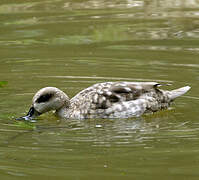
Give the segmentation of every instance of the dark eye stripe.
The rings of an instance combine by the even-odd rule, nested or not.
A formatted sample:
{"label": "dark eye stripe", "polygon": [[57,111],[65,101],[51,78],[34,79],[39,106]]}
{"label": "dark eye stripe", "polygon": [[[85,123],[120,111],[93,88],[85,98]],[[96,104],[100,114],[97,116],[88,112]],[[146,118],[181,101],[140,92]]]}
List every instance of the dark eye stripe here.
{"label": "dark eye stripe", "polygon": [[45,95],[41,95],[36,101],[37,103],[46,102],[54,95],[52,94],[43,94]]}

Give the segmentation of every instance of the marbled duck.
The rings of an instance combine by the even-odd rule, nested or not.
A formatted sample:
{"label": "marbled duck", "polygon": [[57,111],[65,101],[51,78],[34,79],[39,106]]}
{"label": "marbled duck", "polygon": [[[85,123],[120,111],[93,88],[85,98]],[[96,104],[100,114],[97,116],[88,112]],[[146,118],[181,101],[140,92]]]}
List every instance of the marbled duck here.
{"label": "marbled duck", "polygon": [[172,91],[162,90],[158,88],[161,84],[154,82],[105,82],[103,83],[99,83],[89,87],[83,90],[71,99],[62,91],[55,87],[46,87],[41,89],[34,95],[32,105],[27,115],[18,119],[23,119],[27,120],[31,119],[48,111],[55,110],[57,115],[62,118],[71,119],[101,118],[122,118],[137,117],[145,113],[150,112],[154,112],[162,109],[166,109],[175,98],[182,95],[190,89],[189,85]]}

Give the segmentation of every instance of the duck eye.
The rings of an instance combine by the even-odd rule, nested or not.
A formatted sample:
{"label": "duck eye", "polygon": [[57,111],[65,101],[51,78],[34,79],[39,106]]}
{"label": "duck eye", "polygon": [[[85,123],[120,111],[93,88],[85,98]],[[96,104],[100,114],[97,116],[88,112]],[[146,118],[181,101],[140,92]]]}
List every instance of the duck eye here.
{"label": "duck eye", "polygon": [[46,102],[54,95],[52,94],[43,94],[45,95],[41,95],[36,101],[38,103]]}

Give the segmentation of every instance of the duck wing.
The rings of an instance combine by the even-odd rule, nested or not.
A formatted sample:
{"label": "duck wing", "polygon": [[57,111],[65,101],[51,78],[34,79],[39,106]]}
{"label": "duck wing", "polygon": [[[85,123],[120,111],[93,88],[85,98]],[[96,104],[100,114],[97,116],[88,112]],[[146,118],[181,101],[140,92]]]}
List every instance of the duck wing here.
{"label": "duck wing", "polygon": [[162,92],[158,90],[158,87],[161,86],[159,83],[153,82],[139,82],[141,83],[133,82],[114,82],[116,83],[109,84],[102,87],[97,90],[95,94],[93,94],[92,103],[96,106],[93,106],[93,108],[100,109],[106,109],[110,107],[115,103],[122,102],[130,101],[138,99],[138,98],[147,93],[158,93]]}
{"label": "duck wing", "polygon": [[83,90],[74,97],[71,100],[71,106],[73,110],[75,109],[81,111],[80,113],[83,114],[89,114],[102,113],[103,110],[110,108],[115,104],[135,100],[147,93],[154,93],[159,92],[158,88],[156,87],[160,86],[160,84],[155,82],[104,82],[106,83],[102,83],[94,84],[94,85]]}

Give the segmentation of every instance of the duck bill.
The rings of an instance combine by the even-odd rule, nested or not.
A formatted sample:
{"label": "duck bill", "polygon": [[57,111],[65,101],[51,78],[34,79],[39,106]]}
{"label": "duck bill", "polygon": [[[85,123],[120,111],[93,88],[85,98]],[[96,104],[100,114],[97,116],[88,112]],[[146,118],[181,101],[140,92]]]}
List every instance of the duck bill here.
{"label": "duck bill", "polygon": [[41,114],[42,113],[38,113],[40,112],[36,111],[34,107],[31,107],[28,112],[26,116],[23,116],[16,119],[17,120],[24,120],[28,121],[33,119]]}

